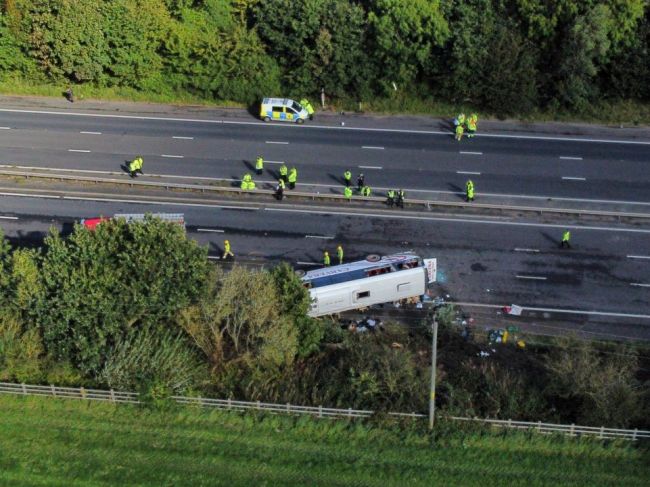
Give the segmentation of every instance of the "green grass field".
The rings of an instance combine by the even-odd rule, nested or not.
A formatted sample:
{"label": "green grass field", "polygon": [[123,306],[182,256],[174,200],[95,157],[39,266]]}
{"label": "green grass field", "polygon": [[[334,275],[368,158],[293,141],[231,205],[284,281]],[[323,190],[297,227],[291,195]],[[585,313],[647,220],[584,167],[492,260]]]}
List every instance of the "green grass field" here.
{"label": "green grass field", "polygon": [[286,486],[348,485],[363,486],[508,486],[512,485],[643,486],[650,480],[650,454],[645,448],[626,443],[544,436],[534,434],[455,430],[453,425],[443,423],[436,439],[414,430],[394,427],[381,428],[359,423],[209,411],[192,408],[156,411],[136,407],[45,398],[25,398],[0,395],[0,485],[40,486],[45,485],[147,485],[156,486],[197,485]]}

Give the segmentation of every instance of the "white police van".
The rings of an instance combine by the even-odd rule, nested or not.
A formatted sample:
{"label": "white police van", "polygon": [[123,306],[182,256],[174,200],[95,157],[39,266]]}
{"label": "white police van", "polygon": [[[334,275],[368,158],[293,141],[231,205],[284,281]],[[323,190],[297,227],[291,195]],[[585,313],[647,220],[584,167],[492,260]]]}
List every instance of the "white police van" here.
{"label": "white police van", "polygon": [[304,122],[308,117],[309,115],[306,109],[299,103],[291,99],[273,98],[264,98],[261,104],[260,114],[260,118],[266,122],[273,120],[281,121],[294,122],[300,124]]}

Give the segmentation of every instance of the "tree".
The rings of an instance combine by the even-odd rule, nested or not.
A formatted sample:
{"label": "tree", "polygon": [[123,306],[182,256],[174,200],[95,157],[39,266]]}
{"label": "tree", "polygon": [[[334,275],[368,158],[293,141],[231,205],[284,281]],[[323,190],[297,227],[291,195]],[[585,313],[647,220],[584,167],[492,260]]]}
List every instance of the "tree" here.
{"label": "tree", "polygon": [[113,344],[137,329],[148,326],[164,326],[178,311],[193,302],[202,292],[207,272],[207,250],[198,247],[196,242],[187,239],[182,227],[147,216],[145,222],[127,223],[122,219],[101,223],[94,232],[78,226],[66,241],[54,231],[45,239],[47,249],[42,261],[41,275],[42,291],[31,314],[34,320],[41,326],[46,349],[59,360],[69,360],[85,374],[97,374],[102,367]]}
{"label": "tree", "polygon": [[413,0],[406,2],[399,0],[374,0],[367,2],[369,10],[368,17],[372,51],[381,70],[380,82],[385,91],[393,90],[392,82],[401,87],[407,87],[413,83],[419,75],[430,71],[434,47],[443,45],[449,34],[449,27],[442,13],[439,0]]}
{"label": "tree", "polygon": [[609,36],[611,31],[612,19],[611,11],[604,5],[599,5],[584,15],[577,18],[574,25],[569,30],[565,46],[560,55],[560,60],[558,72],[558,79],[557,99],[560,104],[579,111],[584,111],[597,92],[596,78],[600,64],[604,61],[611,44]]}

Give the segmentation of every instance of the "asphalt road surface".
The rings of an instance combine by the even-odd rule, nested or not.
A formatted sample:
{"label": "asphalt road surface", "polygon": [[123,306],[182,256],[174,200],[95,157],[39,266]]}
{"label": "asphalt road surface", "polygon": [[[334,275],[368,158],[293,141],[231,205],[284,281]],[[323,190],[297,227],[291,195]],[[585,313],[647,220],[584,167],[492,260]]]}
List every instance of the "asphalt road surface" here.
{"label": "asphalt road surface", "polygon": [[[444,131],[384,130],[350,130],[329,126],[315,127],[257,123],[251,118],[226,123],[147,116],[141,118],[0,111],[0,163],[91,171],[114,171],[136,154],[144,155],[146,172],[194,177],[239,178],[258,154],[266,158],[268,178],[282,161],[299,168],[299,182],[339,187],[344,169],[364,173],[370,186],[446,192],[461,192],[467,177],[474,179],[477,191],[513,197],[585,199],[650,204],[649,142],[642,140],[613,140],[546,135],[542,137],[491,134],[458,143]],[[119,197],[114,202],[46,200],[35,197],[0,196],[0,223],[8,237],[18,243],[40,243],[50,224],[68,232],[72,222],[81,218],[123,212],[167,211],[185,213],[189,235],[209,247],[210,255],[218,257],[224,237],[229,239],[237,256],[268,262],[286,260],[304,268],[320,265],[323,249],[333,251],[339,242],[345,247],[346,259],[360,259],[371,253],[387,254],[409,249],[425,257],[438,257],[440,289],[462,303],[500,306],[511,303],[540,308],[541,313],[576,311],[582,323],[590,316],[613,336],[650,337],[650,227],[555,221],[549,223],[430,214],[409,218],[379,211],[354,216],[334,211],[322,212],[291,207],[247,209],[210,207],[149,205],[124,202]],[[557,248],[563,227],[574,225],[571,251]]]}

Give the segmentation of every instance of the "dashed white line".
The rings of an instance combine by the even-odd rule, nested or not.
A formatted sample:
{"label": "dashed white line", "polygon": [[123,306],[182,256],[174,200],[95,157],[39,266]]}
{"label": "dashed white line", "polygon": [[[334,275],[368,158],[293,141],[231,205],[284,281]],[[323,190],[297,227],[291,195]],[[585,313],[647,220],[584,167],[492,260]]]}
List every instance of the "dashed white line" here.
{"label": "dashed white line", "polygon": [[625,256],[630,259],[645,259],[650,260],[650,256],[631,255],[630,255]]}
{"label": "dashed white line", "polygon": [[379,150],[383,150],[386,149],[382,146],[362,146],[362,149]]}
{"label": "dashed white line", "polygon": [[516,275],[516,278],[522,279],[539,280],[547,280],[547,277],[539,276],[530,276],[520,275]]}
{"label": "dashed white line", "polygon": [[221,260],[221,257],[219,256],[208,256],[208,259],[213,260]]}
{"label": "dashed white line", "polygon": [[473,155],[483,155],[483,153],[482,152],[468,151],[459,151],[460,154]]}
{"label": "dashed white line", "polygon": [[583,158],[582,157],[564,156],[559,156],[559,159],[566,160],[583,160]]}
{"label": "dashed white line", "polygon": [[582,177],[576,177],[564,176],[563,175],[562,180],[569,180],[582,181],[586,181],[586,178]]}
{"label": "dashed white line", "polygon": [[194,138],[195,137],[183,136],[172,136],[173,139],[189,140],[193,140]]}
{"label": "dashed white line", "polygon": [[303,265],[315,265],[313,266],[321,265],[321,263],[315,262],[301,261],[297,261],[296,264]]}
{"label": "dashed white line", "polygon": [[265,141],[266,144],[276,144],[287,145],[290,143],[287,141]]}
{"label": "dashed white line", "polygon": [[87,153],[89,153],[92,151],[88,150],[72,149],[68,149],[69,152]]}
{"label": "dashed white line", "polygon": [[539,249],[521,248],[515,248],[514,251],[521,252],[530,252],[537,253],[541,251]]}
{"label": "dashed white line", "polygon": [[381,170],[382,168],[382,166],[375,166],[359,165],[361,166],[357,166],[361,169],[372,169]]}
{"label": "dashed white line", "polygon": [[646,287],[650,288],[650,284],[642,283],[630,283],[631,286],[642,287]]}
{"label": "dashed white line", "polygon": [[329,236],[311,235],[305,235],[305,238],[325,239],[334,239],[334,237],[333,236]]}
{"label": "dashed white line", "polygon": [[465,171],[455,171],[458,173],[456,174],[474,175],[481,175],[481,172]]}
{"label": "dashed white line", "polygon": [[16,220],[20,219],[18,217],[10,216],[0,216],[0,219],[9,220]]}
{"label": "dashed white line", "polygon": [[0,130],[9,130],[12,128],[8,127],[3,127],[5,126],[1,127],[0,126]]}
{"label": "dashed white line", "polygon": [[103,132],[89,131],[81,131],[80,134],[98,135],[101,135],[102,133]]}
{"label": "dashed white line", "polygon": [[220,233],[224,233],[224,230],[216,229],[210,229],[202,228],[198,228],[197,231],[199,232],[203,232]]}
{"label": "dashed white line", "polygon": [[168,158],[184,158],[184,156],[182,155],[178,155],[162,154],[161,157]]}
{"label": "dashed white line", "polygon": [[266,163],[273,164],[285,164],[285,161],[266,160],[265,160],[264,162]]}

